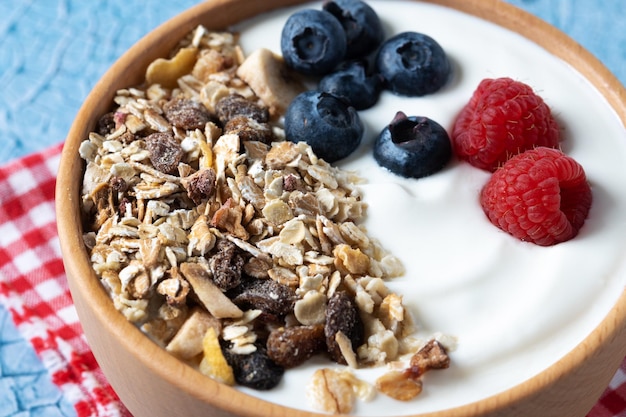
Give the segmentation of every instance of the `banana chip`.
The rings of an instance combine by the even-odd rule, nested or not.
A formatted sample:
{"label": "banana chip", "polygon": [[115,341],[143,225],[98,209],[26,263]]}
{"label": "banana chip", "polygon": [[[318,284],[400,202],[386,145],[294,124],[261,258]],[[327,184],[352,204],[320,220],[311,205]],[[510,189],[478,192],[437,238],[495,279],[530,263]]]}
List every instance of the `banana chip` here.
{"label": "banana chip", "polygon": [[197,48],[193,47],[187,47],[179,50],[175,56],[170,59],[159,58],[152,62],[147,69],[146,74],[146,80],[149,85],[158,84],[167,88],[172,88],[177,86],[177,79],[188,73],[193,69],[197,59]]}

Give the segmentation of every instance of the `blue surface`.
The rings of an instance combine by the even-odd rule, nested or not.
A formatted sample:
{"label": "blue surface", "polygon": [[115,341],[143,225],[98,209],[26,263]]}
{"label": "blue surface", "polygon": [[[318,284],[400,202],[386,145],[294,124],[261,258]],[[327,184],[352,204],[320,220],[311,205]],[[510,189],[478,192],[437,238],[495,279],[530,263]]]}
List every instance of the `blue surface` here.
{"label": "blue surface", "polygon": [[[200,1],[198,0],[38,0],[0,0],[0,164],[63,141],[72,121],[82,102],[92,87],[108,67],[135,41],[168,18]],[[507,0],[513,4],[537,15],[568,34],[597,56],[622,81],[626,85],[626,0]],[[4,306],[0,305],[0,416],[70,416],[76,414],[71,406],[64,401],[30,346],[17,332]]]}
{"label": "blue surface", "polygon": [[28,342],[24,340],[15,327],[7,310],[0,304],[0,416],[15,416],[70,417],[76,415],[72,405],[67,402],[57,387],[51,380],[47,371]]}

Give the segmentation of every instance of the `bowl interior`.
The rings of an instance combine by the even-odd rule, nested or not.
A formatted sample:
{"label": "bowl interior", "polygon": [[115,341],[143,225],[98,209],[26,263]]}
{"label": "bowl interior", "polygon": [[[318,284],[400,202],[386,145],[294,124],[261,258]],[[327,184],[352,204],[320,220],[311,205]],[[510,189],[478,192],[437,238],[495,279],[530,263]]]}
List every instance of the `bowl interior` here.
{"label": "bowl interior", "polygon": [[[70,287],[86,336],[103,371],[122,400],[135,415],[157,413],[169,404],[175,404],[174,412],[184,415],[200,415],[208,407],[214,407],[214,415],[279,415],[306,416],[312,414],[299,410],[289,410],[214,382],[171,356],[153,343],[116,311],[93,271],[82,240],[80,201],[83,164],[78,153],[79,146],[96,124],[100,116],[108,111],[116,90],[142,83],[147,66],[156,58],[166,56],[176,42],[200,23],[211,29],[221,29],[267,11],[302,2],[290,1],[217,0],[205,2],[176,17],[149,34],[118,60],[93,89],[80,111],[68,135],[63,151],[57,183],[57,212],[59,236]],[[557,382],[593,369],[599,390],[604,387],[626,353],[625,310],[626,297],[623,293],[616,305],[598,327],[573,351],[565,355],[560,361],[525,383],[481,401],[445,411],[446,416],[511,415],[512,411],[501,411],[507,407],[533,398],[550,389]],[[598,61],[573,41],[554,28],[511,6],[498,1],[464,0],[431,1],[492,22],[519,33],[568,63],[583,75],[602,94],[626,126],[626,94],[623,87]],[[144,390],[151,391],[155,403],[147,402],[138,393]],[[579,380],[572,380],[570,388],[574,393],[581,390]],[[595,400],[594,395],[582,395],[590,408]],[[528,415],[528,409],[523,409],[519,415]],[[438,412],[423,415],[444,415]]]}

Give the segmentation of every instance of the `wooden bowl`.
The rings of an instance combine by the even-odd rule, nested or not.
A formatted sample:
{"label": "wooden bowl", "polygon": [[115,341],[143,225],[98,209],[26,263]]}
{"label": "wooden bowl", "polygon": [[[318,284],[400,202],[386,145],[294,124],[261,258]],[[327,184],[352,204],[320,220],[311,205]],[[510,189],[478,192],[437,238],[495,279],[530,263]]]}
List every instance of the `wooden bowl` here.
{"label": "wooden bowl", "polygon": [[[80,110],[67,138],[61,160],[56,191],[58,229],[65,268],[74,302],[87,339],[101,368],[121,400],[135,416],[281,416],[300,417],[314,415],[308,412],[286,408],[243,393],[235,389],[215,382],[174,358],[152,342],[117,311],[93,271],[83,242],[80,218],[80,191],[84,166],[78,152],[79,145],[94,127],[99,117],[108,110],[116,90],[141,83],[148,63],[167,54],[177,41],[199,24],[214,29],[221,29],[266,11],[302,2],[297,0],[208,0],[175,17],[152,32],[136,44],[114,64],[93,89]],[[520,416],[538,415],[543,417],[584,416],[598,399],[626,355],[626,291],[604,319],[583,342],[553,365],[524,383],[480,401],[443,411],[419,415],[423,416],[470,417]],[[623,87],[605,67],[578,44],[550,25],[500,0],[430,0],[436,4],[443,5],[492,22],[522,35],[568,63],[582,74],[602,94],[626,126],[626,93]]]}

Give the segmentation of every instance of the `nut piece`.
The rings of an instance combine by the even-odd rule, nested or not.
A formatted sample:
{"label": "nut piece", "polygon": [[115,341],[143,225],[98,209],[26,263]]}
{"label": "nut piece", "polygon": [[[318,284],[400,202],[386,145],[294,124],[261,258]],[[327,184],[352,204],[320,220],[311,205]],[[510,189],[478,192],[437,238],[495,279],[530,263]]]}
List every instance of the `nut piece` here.
{"label": "nut piece", "polygon": [[450,363],[450,359],[443,345],[433,338],[427,344],[411,357],[409,369],[413,377],[417,377],[432,369],[445,369],[449,367]]}
{"label": "nut piece", "polygon": [[368,272],[370,261],[369,257],[363,253],[360,249],[354,249],[344,243],[336,246],[333,252],[335,256],[335,265],[337,269],[345,273],[357,275],[363,275]]}
{"label": "nut piece", "polygon": [[381,392],[397,400],[404,401],[408,401],[419,395],[422,391],[422,380],[411,378],[406,371],[392,371],[383,375],[376,380],[376,388]]}

